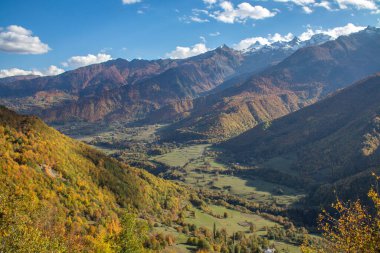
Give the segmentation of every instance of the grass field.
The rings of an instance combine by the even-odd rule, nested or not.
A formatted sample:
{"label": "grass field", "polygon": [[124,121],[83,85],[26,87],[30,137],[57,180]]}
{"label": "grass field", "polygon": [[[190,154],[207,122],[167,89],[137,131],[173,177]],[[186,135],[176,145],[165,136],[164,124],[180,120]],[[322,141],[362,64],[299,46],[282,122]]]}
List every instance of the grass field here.
{"label": "grass field", "polygon": [[264,228],[265,226],[272,227],[276,225],[276,223],[265,219],[258,215],[252,214],[243,213],[233,210],[227,208],[222,206],[210,205],[209,209],[215,214],[223,216],[224,212],[228,214],[228,218],[217,218],[201,210],[194,208],[191,210],[195,212],[195,217],[188,217],[185,221],[189,223],[197,225],[197,227],[205,227],[211,230],[215,222],[217,229],[221,229],[222,228],[226,229],[227,233],[231,235],[235,232],[241,231],[249,233],[249,223],[247,222],[252,222],[256,226],[257,230],[257,234],[261,235],[265,234]]}
{"label": "grass field", "polygon": [[198,159],[198,158],[202,157],[203,153],[206,150],[204,149],[210,145],[195,145],[190,147],[180,148],[174,149],[172,152],[162,155],[154,157],[154,160],[167,164],[173,167],[182,167],[186,165],[190,160]]}
{"label": "grass field", "polygon": [[[152,159],[166,164],[173,167],[182,167],[186,172],[182,175],[185,183],[196,188],[205,188],[221,191],[261,203],[275,203],[279,205],[286,206],[298,201],[304,194],[288,187],[265,181],[259,178],[251,179],[246,179],[231,175],[224,175],[223,172],[228,169],[225,165],[216,162],[212,154],[210,145],[195,145],[186,147],[175,149],[173,151],[163,155],[153,157]],[[275,167],[278,164],[287,169],[289,161],[275,160],[268,165]]]}
{"label": "grass field", "polygon": [[[256,228],[256,234],[260,236],[266,235],[265,227],[280,226],[276,223],[268,220],[260,216],[255,214],[251,214],[243,213],[220,206],[210,205],[209,208],[213,214],[223,215],[224,213],[228,213],[228,218],[217,218],[201,210],[194,208],[191,210],[195,212],[195,217],[187,217],[185,220],[186,222],[197,225],[197,227],[205,227],[212,230],[215,222],[217,229],[225,228],[229,235],[240,231],[245,232],[247,236],[252,235],[249,231],[249,223],[253,223]],[[289,244],[282,242],[272,241],[281,252],[300,253],[299,247]]]}
{"label": "grass field", "polygon": [[[205,227],[212,231],[215,222],[215,224],[217,229],[226,229],[227,233],[230,235],[237,232],[244,232],[247,236],[252,235],[249,230],[249,223],[253,223],[256,228],[256,234],[260,236],[266,236],[266,227],[281,226],[276,223],[268,220],[258,215],[254,214],[243,213],[223,207],[224,206],[209,205],[208,208],[214,215],[219,215],[223,216],[224,212],[228,214],[228,218],[217,218],[197,208],[193,208],[189,211],[194,212],[195,216],[188,215],[184,222],[194,224],[198,227]],[[183,253],[192,252],[195,248],[185,244],[188,238],[188,237],[181,233],[179,233],[173,228],[162,225],[162,226],[154,228],[154,231],[166,234],[171,234],[176,237],[176,245],[166,248],[164,252],[170,252],[170,250],[174,250],[174,252]],[[271,241],[271,245],[273,243],[280,252],[299,253],[300,251],[298,246],[276,241]]]}

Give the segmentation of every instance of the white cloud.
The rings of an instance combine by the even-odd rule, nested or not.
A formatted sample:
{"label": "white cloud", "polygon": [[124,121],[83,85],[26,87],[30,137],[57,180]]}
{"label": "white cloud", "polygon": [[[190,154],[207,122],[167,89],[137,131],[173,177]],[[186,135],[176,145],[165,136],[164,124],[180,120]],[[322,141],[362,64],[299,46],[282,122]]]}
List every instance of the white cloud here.
{"label": "white cloud", "polygon": [[322,1],[318,3],[313,4],[315,5],[313,6],[325,8],[327,10],[332,11],[333,9],[330,2],[326,1]]}
{"label": "white cloud", "polygon": [[192,9],[192,14],[189,16],[185,15],[181,17],[179,17],[179,20],[185,23],[189,23],[193,22],[200,23],[205,23],[210,21],[206,18],[209,16],[209,12],[206,10],[196,9]]}
{"label": "white cloud", "polygon": [[40,71],[34,70],[25,70],[16,68],[13,68],[9,69],[1,69],[0,72],[0,78],[8,77],[12,76],[27,75],[37,75],[42,76],[42,74]]}
{"label": "white cloud", "polygon": [[303,6],[302,9],[303,9],[305,13],[309,14],[313,12],[313,11],[310,7],[306,6]]}
{"label": "white cloud", "polygon": [[358,9],[362,9],[377,10],[378,8],[374,0],[336,0],[336,1],[341,9],[346,9],[350,6],[351,6]]}
{"label": "white cloud", "polygon": [[204,3],[210,5],[217,3],[217,0],[203,0]]}
{"label": "white cloud", "polygon": [[366,28],[367,27],[361,26],[356,26],[351,23],[349,23],[345,26],[341,27],[337,27],[330,29],[325,30],[321,29],[315,29],[315,30],[309,27],[306,32],[303,33],[298,37],[302,40],[306,40],[310,39],[313,35],[318,34],[325,34],[330,36],[335,39],[339,37],[339,36],[346,35],[360,31]]}
{"label": "white cloud", "polygon": [[98,55],[89,54],[86,56],[74,56],[70,58],[65,62],[64,62],[61,64],[65,67],[72,67],[74,68],[81,67],[89,65],[103,62],[108,61],[112,59],[111,55],[106,54],[102,53],[96,54]]}
{"label": "white cloud", "polygon": [[274,0],[277,2],[291,3],[302,7],[303,11],[308,14],[312,13],[314,11],[312,10],[314,9],[310,8],[316,4],[316,1],[314,0]]}
{"label": "white cloud", "polygon": [[8,77],[12,76],[29,75],[47,76],[51,76],[60,74],[64,72],[64,70],[57,67],[58,66],[51,65],[50,67],[45,70],[39,71],[41,70],[32,69],[34,70],[25,70],[17,68],[5,69],[1,69],[0,72],[0,78]]}
{"label": "white cloud", "polygon": [[291,33],[285,34],[287,35],[282,35],[278,33],[276,33],[272,35],[271,34],[268,36],[270,41],[272,42],[287,41],[291,41],[294,37],[295,36]]}
{"label": "white cloud", "polygon": [[221,35],[221,33],[219,32],[213,32],[215,33],[210,33],[209,36],[214,37]]}
{"label": "white cloud", "polygon": [[312,4],[316,2],[315,0],[275,0],[276,2],[280,2],[293,3],[299,5],[307,5]]}
{"label": "white cloud", "polygon": [[250,46],[255,44],[258,43],[261,45],[269,45],[270,43],[268,39],[263,37],[251,37],[253,38],[248,38],[241,40],[238,44],[234,44],[233,47],[234,49],[239,50],[243,50],[249,48]]}
{"label": "white cloud", "polygon": [[198,23],[205,23],[210,21],[207,19],[203,19],[198,16],[193,16],[189,17],[191,21]]}
{"label": "white cloud", "polygon": [[54,65],[51,65],[47,70],[43,71],[43,75],[50,76],[58,75],[64,73],[62,72],[66,72],[64,70]]}
{"label": "white cloud", "polygon": [[141,2],[143,0],[122,0],[122,3],[125,4],[133,4]]}
{"label": "white cloud", "polygon": [[289,41],[293,39],[294,35],[291,33],[285,34],[287,35],[282,35],[278,33],[276,33],[273,35],[269,34],[267,38],[261,37],[253,37],[245,39],[236,44],[233,45],[233,48],[237,50],[242,50],[246,49],[255,44],[258,43],[261,45],[269,45],[275,42],[284,41]]}
{"label": "white cloud", "polygon": [[324,8],[329,11],[346,9],[350,8],[355,8],[360,10],[363,9],[371,10],[373,14],[380,12],[379,6],[375,2],[379,0],[333,0],[329,1],[325,0],[275,0],[276,2],[291,3],[302,7],[303,10],[308,14],[313,12],[314,7],[320,7]]}
{"label": "white cloud", "polygon": [[198,55],[206,52],[209,50],[204,43],[199,43],[197,44],[196,44],[191,47],[185,47],[177,46],[176,49],[171,52],[166,54],[166,57],[173,59],[182,59]]}
{"label": "white cloud", "polygon": [[245,2],[241,3],[235,8],[231,1],[224,1],[219,4],[219,7],[223,10],[217,10],[210,14],[210,16],[219,21],[226,23],[244,22],[248,19],[252,19],[256,20],[263,19],[275,16],[277,13],[269,10],[259,5],[253,6],[249,3]]}
{"label": "white cloud", "polygon": [[0,28],[0,51],[12,53],[23,54],[42,54],[48,52],[50,49],[48,45],[41,42],[38,36],[33,36],[32,31],[26,29],[20,26],[15,25],[11,25],[6,28]]}
{"label": "white cloud", "polygon": [[105,53],[109,51],[112,51],[114,49],[111,47],[106,47],[102,49],[101,48],[100,53]]}

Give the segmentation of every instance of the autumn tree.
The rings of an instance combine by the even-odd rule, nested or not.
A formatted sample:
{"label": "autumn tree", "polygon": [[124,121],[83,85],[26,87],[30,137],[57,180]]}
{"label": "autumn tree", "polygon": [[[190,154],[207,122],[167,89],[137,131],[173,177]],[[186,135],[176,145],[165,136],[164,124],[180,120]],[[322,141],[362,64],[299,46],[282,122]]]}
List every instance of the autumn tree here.
{"label": "autumn tree", "polygon": [[[305,241],[302,246],[301,249],[303,253],[312,253],[316,252],[321,253],[340,252],[355,253],[359,252],[361,253],[380,252],[380,198],[378,193],[372,188],[367,195],[372,201],[374,206],[374,210],[372,213],[370,209],[363,206],[360,200],[353,202],[344,203],[343,201],[339,200],[331,206],[336,210],[337,216],[330,215],[325,209],[319,217],[319,226],[322,231],[325,240],[322,242],[313,242],[310,238]],[[374,175],[378,181],[380,178]]]}
{"label": "autumn tree", "polygon": [[141,253],[145,252],[144,246],[144,242],[147,237],[148,227],[146,223],[142,221],[139,221],[135,215],[130,213],[126,213],[121,220],[121,224],[122,230],[116,235],[115,235],[113,239],[114,243],[114,248],[115,252],[122,253]]}
{"label": "autumn tree", "polygon": [[0,195],[0,252],[41,253],[56,253],[67,252],[66,246],[62,242],[62,241],[55,237],[53,233],[49,234],[51,232],[40,228],[33,217],[40,215],[40,210],[36,203],[29,201],[26,196],[20,196],[7,192],[6,187]]}

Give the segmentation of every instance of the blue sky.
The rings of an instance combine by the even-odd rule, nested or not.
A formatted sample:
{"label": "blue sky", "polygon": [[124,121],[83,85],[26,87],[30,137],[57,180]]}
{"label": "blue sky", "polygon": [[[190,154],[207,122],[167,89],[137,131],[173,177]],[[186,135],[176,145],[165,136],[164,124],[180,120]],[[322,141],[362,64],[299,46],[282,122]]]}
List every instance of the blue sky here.
{"label": "blue sky", "polygon": [[[0,70],[4,71],[16,68],[20,70],[33,70],[46,74],[55,73],[92,63],[117,58],[131,59],[135,58],[152,59],[170,57],[174,58],[190,56],[224,44],[237,47],[242,40],[255,37],[272,38],[275,33],[282,35],[276,37],[281,38],[289,33],[300,35],[306,31],[326,30],[353,24],[350,28],[357,26],[380,26],[380,0],[277,0],[273,1],[235,0],[228,1],[216,0],[71,0],[58,1],[50,0],[1,0],[0,5]],[[9,70],[7,75],[13,74]]]}

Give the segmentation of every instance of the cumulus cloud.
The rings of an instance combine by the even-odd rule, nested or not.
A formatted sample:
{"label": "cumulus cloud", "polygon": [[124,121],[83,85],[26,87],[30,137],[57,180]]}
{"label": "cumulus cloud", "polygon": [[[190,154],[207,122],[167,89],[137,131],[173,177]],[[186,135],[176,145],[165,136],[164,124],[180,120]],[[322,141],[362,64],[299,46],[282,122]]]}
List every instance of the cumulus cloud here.
{"label": "cumulus cloud", "polygon": [[171,52],[166,54],[166,57],[173,59],[182,59],[198,55],[206,52],[209,50],[205,44],[203,43],[200,43],[196,44],[191,47],[185,47],[177,46],[176,49]]}
{"label": "cumulus cloud", "polygon": [[12,76],[29,75],[37,75],[42,76],[42,74],[40,71],[36,70],[25,70],[17,68],[13,68],[9,69],[1,69],[0,72],[0,78],[8,77]]}
{"label": "cumulus cloud", "polygon": [[133,4],[138,3],[143,1],[141,0],[122,0],[122,3],[125,4]]}
{"label": "cumulus cloud", "polygon": [[57,67],[58,66],[51,65],[51,66],[44,70],[35,70],[37,69],[29,70],[25,70],[17,68],[5,69],[1,69],[0,72],[0,78],[15,76],[25,75],[29,75],[48,76],[52,76],[60,74],[64,72],[64,70]]}
{"label": "cumulus cloud", "polygon": [[12,25],[5,28],[0,28],[0,51],[12,53],[23,54],[40,54],[47,53],[51,48],[46,44],[41,42],[38,36],[33,36],[32,31],[28,30],[23,27],[15,25]]}
{"label": "cumulus cloud", "polygon": [[61,64],[65,67],[72,67],[74,68],[81,67],[89,65],[103,62],[108,61],[112,59],[111,55],[103,53],[96,54],[98,55],[89,54],[85,56],[74,56],[70,58],[66,61]]}
{"label": "cumulus cloud", "polygon": [[261,45],[269,45],[275,42],[284,41],[289,41],[293,39],[294,35],[291,33],[285,34],[287,35],[282,35],[278,33],[274,33],[276,34],[270,34],[266,37],[255,37],[247,38],[243,40],[238,43],[233,45],[233,48],[237,50],[244,50],[257,43]]}
{"label": "cumulus cloud", "polygon": [[62,72],[66,72],[64,70],[54,65],[50,65],[48,69],[42,72],[44,74],[42,75],[51,76],[58,75],[64,73]]}
{"label": "cumulus cloud", "polygon": [[325,30],[321,29],[313,29],[309,27],[306,32],[303,33],[298,37],[302,40],[306,40],[310,39],[313,35],[318,34],[325,34],[330,36],[334,39],[338,38],[339,36],[348,35],[362,30],[366,28],[367,27],[361,26],[356,26],[351,23],[349,23],[345,26],[341,27],[337,27]]}
{"label": "cumulus cloud", "polygon": [[219,21],[226,23],[244,22],[248,19],[252,19],[256,20],[263,19],[275,16],[278,13],[272,12],[264,7],[259,5],[253,6],[249,3],[245,2],[241,3],[235,8],[232,2],[228,1],[224,1],[219,4],[219,7],[222,9],[212,12],[210,16]]}

